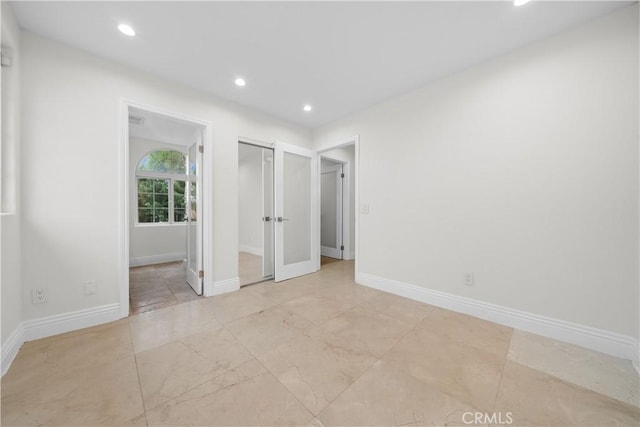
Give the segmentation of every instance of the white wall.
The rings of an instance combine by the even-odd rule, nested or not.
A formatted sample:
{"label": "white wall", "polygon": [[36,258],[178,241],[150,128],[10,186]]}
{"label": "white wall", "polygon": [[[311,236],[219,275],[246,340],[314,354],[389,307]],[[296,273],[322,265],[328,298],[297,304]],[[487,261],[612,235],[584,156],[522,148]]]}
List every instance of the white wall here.
{"label": "white wall", "polygon": [[[119,161],[120,103],[122,97],[162,110],[211,121],[213,128],[213,164],[207,166],[213,169],[213,272],[204,272],[215,281],[229,280],[237,277],[238,234],[237,140],[242,136],[267,141],[280,140],[305,146],[309,146],[310,134],[306,129],[169,82],[24,31],[22,37],[22,94],[24,123],[22,139],[23,161],[23,266],[22,271],[24,301],[23,318],[28,319],[119,302],[119,219],[121,215],[119,204]],[[31,306],[27,297],[31,288],[47,287],[50,302]],[[84,297],[83,281],[97,279],[98,294]]]}
{"label": "white wall", "polygon": [[239,250],[262,256],[264,251],[263,248],[263,241],[264,225],[262,221],[263,213],[262,201],[263,185],[262,165],[263,161],[263,156],[262,149],[258,147],[240,144],[239,150],[241,150],[242,154],[239,160],[238,168],[239,222]]}
{"label": "white wall", "polygon": [[7,341],[20,323],[22,302],[20,282],[20,258],[21,238],[20,233],[21,215],[19,205],[20,114],[20,80],[21,66],[20,35],[18,26],[7,2],[1,2],[2,25],[1,40],[2,49],[10,49],[13,65],[0,68],[1,90],[1,130],[2,140],[1,149],[2,173],[2,207],[0,215],[0,233],[1,237],[0,258],[1,320],[1,339],[4,359]]}
{"label": "white wall", "polygon": [[[356,246],[355,235],[356,210],[355,201],[355,179],[356,175],[355,166],[355,146],[353,145],[348,146],[328,151],[321,153],[321,156],[325,156],[329,158],[343,162],[348,162],[348,165],[344,171],[348,182],[349,202],[349,253],[343,253],[344,259],[350,260],[355,258],[355,244]],[[332,143],[336,141],[328,141]]]}
{"label": "white wall", "polygon": [[157,150],[168,149],[186,153],[187,147],[174,145],[140,138],[130,137],[129,155],[130,185],[129,191],[130,201],[130,222],[129,227],[130,251],[130,265],[142,265],[186,259],[186,223],[172,224],[136,225],[137,209],[135,172],[139,162],[147,153]]}
{"label": "white wall", "polygon": [[[321,147],[355,134],[360,135],[360,204],[370,204],[370,214],[359,214],[359,269],[362,273],[634,337],[638,337],[638,189],[638,8],[636,3],[613,14],[453,75],[314,131],[314,146]],[[464,273],[475,272],[475,287],[463,286]]]}

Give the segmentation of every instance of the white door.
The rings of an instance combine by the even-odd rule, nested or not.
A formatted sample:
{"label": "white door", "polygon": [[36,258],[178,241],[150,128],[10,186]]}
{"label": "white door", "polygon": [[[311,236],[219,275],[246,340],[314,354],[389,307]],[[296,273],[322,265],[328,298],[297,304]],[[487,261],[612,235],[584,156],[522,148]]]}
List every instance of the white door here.
{"label": "white door", "polygon": [[321,255],[342,260],[343,243],[342,239],[343,187],[343,168],[342,164],[337,164],[327,167],[323,167],[321,173],[321,238]]}
{"label": "white door", "polygon": [[317,271],[318,246],[316,230],[318,226],[317,195],[317,155],[314,151],[278,142],[275,147],[275,214],[276,218],[275,229],[275,282]]}
{"label": "white door", "polygon": [[200,150],[202,146],[197,143],[189,147],[188,158],[187,215],[187,281],[198,295],[202,295],[203,291],[202,243],[202,154]]}

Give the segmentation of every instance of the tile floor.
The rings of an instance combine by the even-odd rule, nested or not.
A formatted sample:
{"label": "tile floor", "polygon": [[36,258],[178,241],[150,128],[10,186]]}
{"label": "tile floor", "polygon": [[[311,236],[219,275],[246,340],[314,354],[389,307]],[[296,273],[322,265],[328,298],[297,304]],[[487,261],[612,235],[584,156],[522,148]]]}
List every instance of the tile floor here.
{"label": "tile floor", "polygon": [[194,300],[199,298],[186,281],[184,262],[171,262],[167,263],[130,268],[130,315],[138,314]]}
{"label": "tile floor", "polygon": [[281,425],[303,426],[434,425],[468,425],[470,413],[495,413],[514,425],[559,426],[639,426],[638,377],[629,362],[356,285],[353,281],[353,262],[328,263],[319,273],[277,284],[271,282],[250,286],[232,294],[200,299],[140,314],[109,324],[26,343],[2,380],[1,421],[3,426],[49,425],[122,426],[222,425],[227,426]]}

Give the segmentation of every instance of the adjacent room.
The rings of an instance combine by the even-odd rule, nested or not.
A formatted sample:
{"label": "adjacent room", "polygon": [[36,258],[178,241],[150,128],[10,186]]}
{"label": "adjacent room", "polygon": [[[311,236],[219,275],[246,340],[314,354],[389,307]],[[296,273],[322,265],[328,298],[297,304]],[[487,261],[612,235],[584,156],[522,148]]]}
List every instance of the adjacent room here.
{"label": "adjacent room", "polygon": [[129,132],[129,183],[128,187],[130,208],[129,221],[129,284],[130,314],[134,315],[196,299],[198,288],[188,283],[187,264],[191,245],[196,244],[188,230],[193,229],[191,211],[192,202],[189,198],[189,163],[195,160],[189,158],[189,148],[196,145],[201,138],[202,129],[198,126],[166,116],[136,108],[130,108],[128,116]]}
{"label": "adjacent room", "polygon": [[1,369],[0,423],[4,426],[468,426],[640,426],[640,10],[638,1],[506,1],[319,2],[1,1],[0,287]]}

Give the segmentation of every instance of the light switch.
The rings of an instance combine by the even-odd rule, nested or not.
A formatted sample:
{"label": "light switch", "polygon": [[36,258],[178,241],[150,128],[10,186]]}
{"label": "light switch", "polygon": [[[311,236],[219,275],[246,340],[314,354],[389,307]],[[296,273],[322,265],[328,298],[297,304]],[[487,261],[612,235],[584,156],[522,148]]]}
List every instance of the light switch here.
{"label": "light switch", "polygon": [[363,214],[369,214],[369,204],[365,203],[363,203],[362,205],[361,203],[360,213]]}

